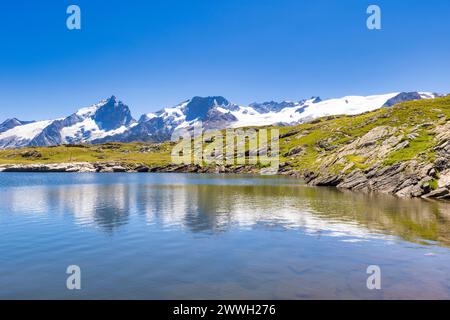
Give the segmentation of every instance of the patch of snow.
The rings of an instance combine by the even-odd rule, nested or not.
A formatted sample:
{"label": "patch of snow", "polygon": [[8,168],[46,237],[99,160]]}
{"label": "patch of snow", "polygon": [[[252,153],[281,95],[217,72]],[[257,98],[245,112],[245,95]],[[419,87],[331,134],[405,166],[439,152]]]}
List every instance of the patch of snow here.
{"label": "patch of snow", "polygon": [[47,120],[35,122],[28,124],[17,126],[0,134],[0,140],[7,138],[15,137],[20,140],[31,140],[42,132],[47,126],[51,124],[54,120]]}
{"label": "patch of snow", "polygon": [[239,120],[233,124],[233,127],[254,126],[258,126],[271,125],[277,123],[294,123],[300,120],[302,116],[300,112],[296,111],[307,104],[312,104],[312,100],[309,100],[302,104],[297,103],[292,107],[287,107],[282,109],[278,112],[272,111],[265,113],[260,113],[251,107],[244,107],[240,106],[238,110],[230,112]]}
{"label": "patch of snow", "polygon": [[382,107],[388,100],[400,94],[398,93],[391,93],[382,95],[362,96],[348,96],[336,99],[325,100],[312,105],[306,108],[302,115],[303,118],[311,117],[315,118],[332,115],[338,115],[342,114],[353,115],[375,110]]}
{"label": "patch of snow", "polygon": [[129,127],[123,126],[114,130],[106,131],[100,129],[95,121],[91,118],[87,118],[83,121],[75,124],[69,127],[65,127],[61,129],[61,136],[63,140],[63,143],[68,143],[72,140],[76,140],[82,142],[89,142],[93,140],[104,138],[104,137],[123,133],[129,129]]}
{"label": "patch of snow", "polygon": [[[239,120],[232,127],[257,126],[272,125],[278,123],[283,123],[292,124],[300,122],[303,120],[316,118],[331,115],[335,115],[344,114],[353,115],[375,110],[381,107],[390,99],[399,94],[397,93],[389,93],[389,94],[366,96],[348,96],[340,98],[326,100],[314,103],[314,99],[309,99],[302,103],[298,103],[291,107],[284,108],[278,112],[259,113],[251,107],[239,107],[239,110],[230,112]],[[303,112],[298,111],[303,108]]]}
{"label": "patch of snow", "polygon": [[101,107],[106,104],[107,101],[106,100],[102,100],[102,101],[96,104],[86,107],[79,109],[76,113],[76,115],[83,117],[86,117],[91,116]]}
{"label": "patch of snow", "polygon": [[216,107],[216,110],[222,113],[226,114],[230,112],[230,111],[222,107]]}
{"label": "patch of snow", "polygon": [[153,113],[147,113],[149,114],[145,114],[146,119],[149,120],[154,118],[158,116],[157,115]]}
{"label": "patch of snow", "polygon": [[434,93],[430,92],[419,92],[420,97],[423,99],[433,99],[439,96]]}

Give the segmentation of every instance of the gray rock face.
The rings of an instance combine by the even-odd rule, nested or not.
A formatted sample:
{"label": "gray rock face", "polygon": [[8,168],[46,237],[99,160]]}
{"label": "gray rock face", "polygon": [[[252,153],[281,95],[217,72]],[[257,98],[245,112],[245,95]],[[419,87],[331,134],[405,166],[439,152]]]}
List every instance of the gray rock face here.
{"label": "gray rock face", "polygon": [[115,135],[108,136],[104,138],[93,140],[93,143],[118,142],[132,142],[136,141],[149,142],[161,142],[169,140],[173,131],[173,129],[167,125],[163,118],[159,117],[155,117],[147,121],[140,122],[136,125],[125,132]]}
{"label": "gray rock face", "polygon": [[191,99],[184,108],[185,120],[190,121],[197,119],[203,121],[208,119],[207,115],[213,108],[221,106],[226,108],[231,103],[223,97],[219,96],[209,97],[200,97],[196,96]]}
{"label": "gray rock face", "polygon": [[403,92],[388,100],[383,106],[384,107],[390,107],[396,104],[401,102],[408,101],[418,100],[422,99],[422,98],[418,92]]}
{"label": "gray rock face", "polygon": [[[384,107],[390,107],[394,105],[402,102],[420,100],[424,98],[424,96],[418,92],[403,92],[401,93],[400,93],[396,96],[388,100],[383,106]],[[432,93],[431,97],[439,97],[440,95],[436,93]]]}
{"label": "gray rock face", "polygon": [[207,114],[206,117],[207,121],[205,123],[205,129],[210,130],[208,129],[212,130],[220,128],[226,128],[232,124],[234,122],[238,120],[234,115],[229,112],[230,113],[225,113],[219,112],[215,109],[210,109]]}
{"label": "gray rock face", "polygon": [[107,102],[96,111],[93,119],[98,125],[101,130],[110,131],[119,128],[123,126],[128,126],[135,121],[134,120],[128,107],[120,101],[117,100],[115,96],[112,96]]}
{"label": "gray rock face", "polygon": [[271,101],[269,102],[257,103],[253,103],[248,106],[252,107],[255,110],[260,113],[277,112],[278,112],[285,108],[290,107],[294,107],[296,103],[287,101],[279,102]]}
{"label": "gray rock face", "polygon": [[[75,124],[84,120],[83,118],[75,114],[74,114],[62,120],[57,120],[53,122],[48,126],[28,144],[31,146],[45,146],[58,145],[64,143],[61,134],[61,130],[65,127],[69,127]],[[72,143],[81,142],[74,139],[70,139],[69,142]]]}

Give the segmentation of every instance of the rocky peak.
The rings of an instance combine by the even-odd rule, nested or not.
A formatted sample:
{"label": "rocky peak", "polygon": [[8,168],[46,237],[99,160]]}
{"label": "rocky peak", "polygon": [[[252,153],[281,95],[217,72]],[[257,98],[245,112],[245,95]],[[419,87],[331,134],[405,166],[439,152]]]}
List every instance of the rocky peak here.
{"label": "rocky peak", "polygon": [[228,100],[221,96],[200,97],[196,96],[191,99],[184,108],[186,117],[186,121],[190,121],[196,119],[205,120],[207,116],[209,110],[216,107],[226,107],[231,104]]}
{"label": "rocky peak", "polygon": [[101,130],[110,131],[130,124],[134,121],[131,115],[129,107],[120,101],[119,102],[114,95],[107,99],[104,104],[97,109],[93,117],[93,118],[98,125]]}
{"label": "rocky peak", "polygon": [[283,109],[289,107],[294,107],[296,103],[289,101],[278,102],[272,101],[266,101],[268,102],[258,103],[253,103],[248,106],[252,107],[252,108],[260,113],[277,112],[278,112]]}
{"label": "rocky peak", "polygon": [[317,97],[319,96],[315,97],[314,96],[309,99],[312,100],[311,103],[318,103],[322,101],[323,100],[319,97]]}
{"label": "rocky peak", "polygon": [[408,101],[420,100],[422,99],[422,95],[417,92],[401,92],[396,96],[388,100],[383,106],[384,107],[390,107],[398,103]]}
{"label": "rocky peak", "polygon": [[16,118],[6,119],[3,123],[0,124],[0,133],[3,132],[4,132],[18,126],[31,123],[35,121],[22,121]]}

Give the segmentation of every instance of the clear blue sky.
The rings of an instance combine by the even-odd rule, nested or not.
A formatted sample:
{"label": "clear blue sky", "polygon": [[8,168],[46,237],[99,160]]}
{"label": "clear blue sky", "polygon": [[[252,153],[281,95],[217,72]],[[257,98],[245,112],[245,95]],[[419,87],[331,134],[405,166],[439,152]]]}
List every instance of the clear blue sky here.
{"label": "clear blue sky", "polygon": [[[175,104],[194,95],[222,95],[234,102],[245,104],[255,101],[276,100],[296,100],[314,95],[332,97],[353,94],[363,95],[405,90],[420,90],[450,92],[450,0],[371,0],[162,0],[158,1],[88,0],[54,1],[16,0],[1,2],[0,10],[0,121],[13,116],[26,120],[52,118],[67,115],[79,108],[114,94],[130,106],[135,116]],[[382,10],[382,31],[369,31],[366,27],[366,10],[369,4],[378,4]],[[82,11],[82,31],[69,31],[66,27],[66,9],[69,4],[78,4]]]}

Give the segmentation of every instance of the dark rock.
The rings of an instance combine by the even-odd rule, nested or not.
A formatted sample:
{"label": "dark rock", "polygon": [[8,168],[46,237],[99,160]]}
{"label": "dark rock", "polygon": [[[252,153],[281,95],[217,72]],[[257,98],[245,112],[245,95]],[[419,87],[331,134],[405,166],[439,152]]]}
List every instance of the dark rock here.
{"label": "dark rock", "polygon": [[424,182],[426,183],[422,184],[421,189],[423,190],[423,194],[427,194],[431,192],[432,190],[431,186],[429,182]]}
{"label": "dark rock", "polygon": [[337,186],[341,183],[342,179],[343,178],[339,175],[328,175],[326,176],[320,176],[314,179],[311,183],[312,185],[319,186],[333,186],[333,187]]}
{"label": "dark rock", "polygon": [[24,158],[31,158],[33,159],[42,158],[42,154],[36,150],[32,150],[28,151],[21,153],[21,156]]}
{"label": "dark rock", "polygon": [[140,165],[136,167],[135,170],[137,172],[149,172],[150,170],[151,169],[147,166],[143,165]]}
{"label": "dark rock", "polygon": [[446,158],[440,157],[441,158],[437,158],[434,162],[434,166],[438,171],[442,171],[446,169],[449,162]]}
{"label": "dark rock", "polygon": [[304,149],[302,146],[297,146],[291,149],[286,153],[282,156],[286,157],[300,154],[301,153],[305,150]]}
{"label": "dark rock", "polygon": [[437,178],[437,173],[435,169],[433,168],[431,168],[427,173],[430,177]]}
{"label": "dark rock", "polygon": [[297,130],[292,130],[283,134],[280,134],[279,138],[281,139],[289,137],[297,134],[301,132],[301,130],[295,129]]}
{"label": "dark rock", "polygon": [[366,187],[367,185],[368,180],[367,178],[361,170],[357,169],[357,170],[352,171],[349,175],[344,178],[342,182],[337,185],[338,188],[353,189],[361,189]]}
{"label": "dark rock", "polygon": [[429,193],[424,195],[423,197],[426,198],[439,198],[444,196],[448,196],[450,193],[450,191],[446,188],[440,188],[438,189],[433,191]]}

